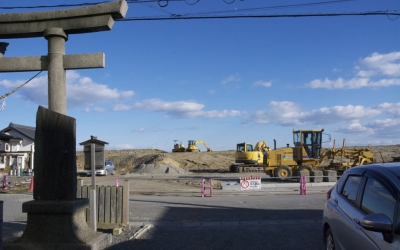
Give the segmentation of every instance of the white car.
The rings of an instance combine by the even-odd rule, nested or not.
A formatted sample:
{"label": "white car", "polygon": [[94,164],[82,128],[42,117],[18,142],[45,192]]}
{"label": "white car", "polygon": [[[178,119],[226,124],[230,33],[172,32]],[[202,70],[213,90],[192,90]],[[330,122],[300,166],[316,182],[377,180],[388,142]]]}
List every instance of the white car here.
{"label": "white car", "polygon": [[[115,167],[113,163],[113,162],[107,160],[106,159],[105,164],[103,169],[96,169],[96,175],[101,175],[106,176],[110,174],[113,175],[115,174]],[[91,170],[88,170],[87,173],[88,176],[91,176]]]}
{"label": "white car", "polygon": [[399,249],[400,241],[400,162],[394,162],[392,163],[387,163],[358,166],[345,171],[338,182],[327,194],[328,199],[326,203],[323,215],[323,226],[322,231],[325,245],[327,250],[349,250],[360,249],[365,250],[374,249]]}

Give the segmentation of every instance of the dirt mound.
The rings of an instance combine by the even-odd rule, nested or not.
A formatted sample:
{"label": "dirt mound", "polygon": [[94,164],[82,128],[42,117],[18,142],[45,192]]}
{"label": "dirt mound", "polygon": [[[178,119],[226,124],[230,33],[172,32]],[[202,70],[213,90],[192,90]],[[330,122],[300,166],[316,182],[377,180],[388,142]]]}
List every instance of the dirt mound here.
{"label": "dirt mound", "polygon": [[164,164],[161,163],[157,164],[143,164],[133,170],[131,173],[138,174],[149,174],[153,175],[160,174],[184,174],[187,172],[186,171],[178,167],[168,164]]}
{"label": "dirt mound", "polygon": [[137,159],[136,162],[137,166],[129,173],[142,174],[183,174],[187,172],[184,169],[180,168],[180,163],[168,157],[167,157],[165,153],[158,154],[151,154],[143,156]]}

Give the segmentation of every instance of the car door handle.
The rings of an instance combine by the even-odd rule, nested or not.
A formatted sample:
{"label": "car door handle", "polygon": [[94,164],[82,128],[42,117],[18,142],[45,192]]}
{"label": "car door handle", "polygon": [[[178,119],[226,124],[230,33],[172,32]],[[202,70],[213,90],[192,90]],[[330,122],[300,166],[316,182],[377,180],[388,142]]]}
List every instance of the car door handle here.
{"label": "car door handle", "polygon": [[334,201],[337,206],[338,203],[338,199],[336,198],[334,198]]}

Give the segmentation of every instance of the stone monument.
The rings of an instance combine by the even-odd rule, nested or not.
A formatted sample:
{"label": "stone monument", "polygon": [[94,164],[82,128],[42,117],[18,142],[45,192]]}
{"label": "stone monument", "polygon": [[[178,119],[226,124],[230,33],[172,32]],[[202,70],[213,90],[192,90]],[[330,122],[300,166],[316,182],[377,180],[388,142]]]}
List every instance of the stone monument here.
{"label": "stone monument", "polygon": [[76,34],[111,30],[115,19],[124,18],[128,8],[125,0],[116,1],[84,7],[53,11],[22,13],[0,14],[0,39],[43,37],[48,41],[48,54],[44,56],[33,56],[8,58],[2,56],[8,44],[1,43],[4,49],[0,57],[0,72],[48,71],[48,108],[38,107],[36,122],[35,145],[36,146],[34,167],[35,171],[35,177],[34,200],[23,204],[22,210],[27,214],[27,226],[22,236],[14,242],[3,245],[3,249],[102,249],[111,242],[111,235],[92,231],[87,225],[84,216],[84,211],[88,205],[88,199],[76,199],[77,180],[76,159],[76,122],[74,118],[67,116],[66,87],[66,75],[65,70],[72,69],[99,68],[104,67],[105,61],[103,53],[71,55],[65,55],[65,44],[70,34]]}

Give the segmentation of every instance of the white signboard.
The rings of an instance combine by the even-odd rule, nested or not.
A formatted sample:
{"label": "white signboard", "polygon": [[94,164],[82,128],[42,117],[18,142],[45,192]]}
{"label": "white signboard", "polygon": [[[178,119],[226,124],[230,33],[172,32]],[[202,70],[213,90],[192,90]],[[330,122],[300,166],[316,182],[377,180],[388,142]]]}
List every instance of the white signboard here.
{"label": "white signboard", "polygon": [[261,177],[241,177],[240,180],[240,186],[241,190],[260,190],[261,188]]}

